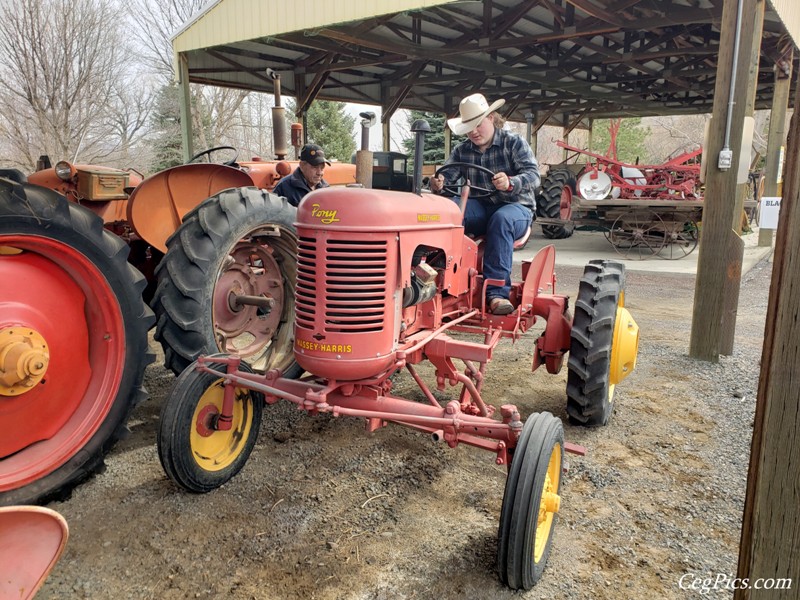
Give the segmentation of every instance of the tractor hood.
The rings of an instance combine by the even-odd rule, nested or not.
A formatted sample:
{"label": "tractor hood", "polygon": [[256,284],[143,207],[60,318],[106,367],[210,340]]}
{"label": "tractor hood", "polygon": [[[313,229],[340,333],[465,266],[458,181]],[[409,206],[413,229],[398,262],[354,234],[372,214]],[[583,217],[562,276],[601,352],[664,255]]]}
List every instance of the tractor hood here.
{"label": "tractor hood", "polygon": [[313,228],[376,232],[383,231],[400,231],[424,228],[461,228],[462,216],[457,204],[448,198],[431,194],[417,195],[412,193],[356,188],[324,188],[310,193],[303,199],[298,208],[298,224],[308,228]]}

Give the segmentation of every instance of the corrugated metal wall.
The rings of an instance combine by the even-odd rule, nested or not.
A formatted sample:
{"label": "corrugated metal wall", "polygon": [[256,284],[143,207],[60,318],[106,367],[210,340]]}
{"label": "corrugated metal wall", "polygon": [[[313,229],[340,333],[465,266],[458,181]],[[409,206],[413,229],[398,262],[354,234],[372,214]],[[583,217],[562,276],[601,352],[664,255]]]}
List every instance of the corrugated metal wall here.
{"label": "corrugated metal wall", "polygon": [[769,0],[775,11],[779,15],[796,46],[800,47],[800,2],[797,0]]}
{"label": "corrugated metal wall", "polygon": [[287,1],[265,0],[221,0],[178,34],[172,42],[175,53],[196,49],[302,30],[313,34],[313,28],[368,18],[374,16],[448,3],[453,0],[291,0]]}

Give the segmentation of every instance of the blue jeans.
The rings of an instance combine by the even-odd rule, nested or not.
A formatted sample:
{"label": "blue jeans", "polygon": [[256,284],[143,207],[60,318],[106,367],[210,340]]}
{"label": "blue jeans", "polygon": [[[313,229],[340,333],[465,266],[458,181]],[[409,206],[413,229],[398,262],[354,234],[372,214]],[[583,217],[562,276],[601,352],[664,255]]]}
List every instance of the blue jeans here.
{"label": "blue jeans", "polygon": [[[483,273],[484,279],[493,279],[505,281],[507,285],[500,287],[491,285],[487,287],[487,298],[501,297],[507,299],[510,293],[511,275],[513,263],[513,245],[515,240],[523,236],[532,222],[532,213],[530,209],[517,203],[499,204],[484,203],[471,198],[467,204],[464,220],[465,234],[484,235]],[[452,200],[458,203],[458,198]]]}

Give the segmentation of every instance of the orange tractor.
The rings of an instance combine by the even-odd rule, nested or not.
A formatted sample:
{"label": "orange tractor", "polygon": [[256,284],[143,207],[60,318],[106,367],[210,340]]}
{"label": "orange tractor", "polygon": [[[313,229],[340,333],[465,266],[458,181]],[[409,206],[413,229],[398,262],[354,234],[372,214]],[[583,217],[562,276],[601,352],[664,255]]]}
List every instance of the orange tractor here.
{"label": "orange tractor", "polygon": [[[147,396],[142,386],[144,368],[155,356],[148,348],[147,332],[156,321],[147,303],[152,297],[158,324],[156,335],[164,347],[167,367],[178,373],[200,354],[221,351],[239,353],[257,369],[290,367],[295,253],[294,207],[265,192],[294,168],[290,162],[254,160],[239,163],[229,156],[224,164],[200,163],[173,167],[144,180],[135,172],[61,162],[26,176],[16,170],[0,169],[0,382],[0,505],[33,503],[64,496],[78,483],[103,467],[103,457],[122,434],[132,409]],[[340,185],[355,182],[355,165],[335,164],[325,171],[329,182]],[[232,187],[251,200],[236,207],[218,193]],[[215,147],[201,155],[231,149]]]}
{"label": "orange tractor", "polygon": [[[260,241],[273,235],[273,226],[259,225],[256,212],[280,203],[273,195],[248,188],[223,192],[190,233],[197,241],[189,258],[203,254],[211,265],[203,271],[188,259],[183,268],[196,287],[186,297],[234,306],[230,298],[216,298],[202,279],[226,260],[214,247],[216,223],[253,205],[253,221],[236,233],[245,232],[252,263],[270,271],[270,260],[286,266],[291,261],[291,299],[269,292],[280,288],[266,279],[258,297],[268,319],[277,306],[291,307],[294,327],[279,346],[289,367],[254,370],[241,356],[225,352],[198,358],[183,371],[162,409],[158,445],[159,459],[168,477],[188,491],[202,494],[222,485],[241,470],[255,446],[265,406],[285,400],[310,413],[363,418],[369,432],[394,422],[423,432],[453,448],[462,443],[487,450],[509,470],[500,518],[497,564],[501,580],[512,588],[531,588],[541,576],[548,557],[560,502],[563,452],[582,452],[581,448],[565,443],[562,422],[550,413],[534,413],[523,422],[519,409],[509,403],[497,408],[486,402],[481,392],[493,351],[502,338],[517,340],[541,318],[545,325],[533,348],[533,370],[543,365],[549,373],[559,373],[568,352],[567,413],[574,422],[590,426],[604,425],[611,416],[615,386],[634,369],[638,347],[638,327],[624,307],[625,266],[613,261],[592,261],[585,270],[572,317],[567,296],[555,294],[554,247],[548,246],[522,265],[522,281],[512,282],[513,313],[502,317],[487,312],[485,286],[504,283],[482,277],[482,241],[465,236],[461,218],[469,197],[468,170],[484,168],[454,164],[439,169],[460,169],[464,178],[460,205],[445,197],[419,193],[423,138],[428,124],[416,122],[415,193],[339,188],[313,191],[299,206],[291,236],[280,234],[285,244],[279,255],[261,250]],[[404,369],[419,386],[425,401],[416,401],[392,395],[392,377]],[[436,388],[460,387],[458,397],[440,403],[416,366],[430,362]],[[308,376],[295,378],[291,358]],[[159,288],[156,303],[171,299]]]}

